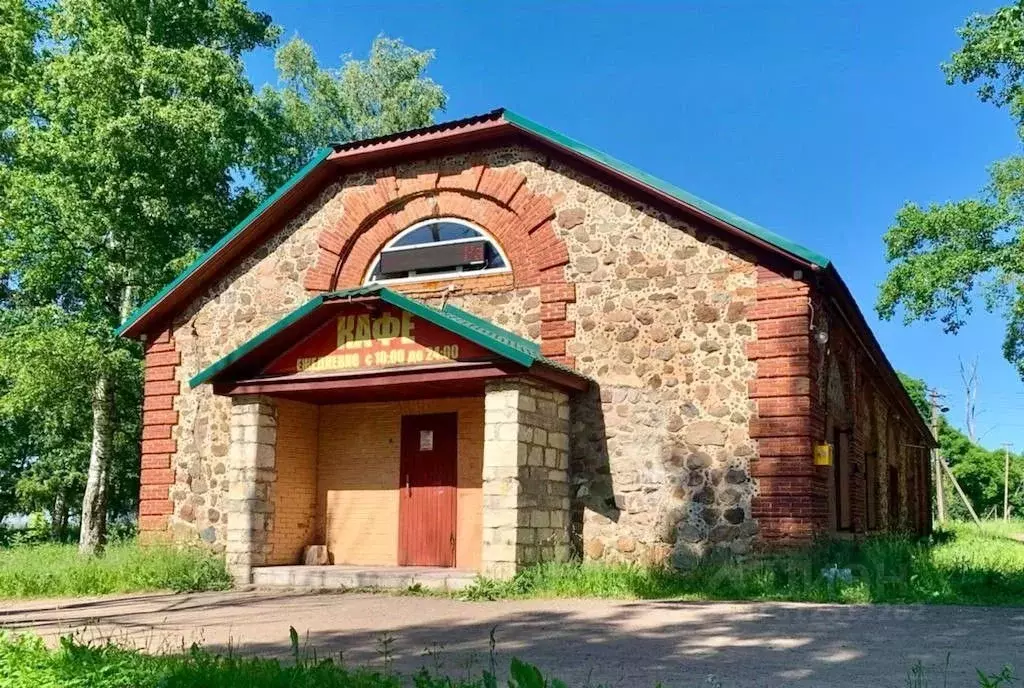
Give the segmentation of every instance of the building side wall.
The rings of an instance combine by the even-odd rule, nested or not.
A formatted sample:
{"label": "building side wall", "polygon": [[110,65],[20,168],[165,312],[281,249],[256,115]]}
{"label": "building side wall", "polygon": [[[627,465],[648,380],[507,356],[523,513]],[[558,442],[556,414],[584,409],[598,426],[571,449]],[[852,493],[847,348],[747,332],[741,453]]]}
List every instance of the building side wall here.
{"label": "building side wall", "polygon": [[480,566],[482,496],[483,398],[467,398],[322,406],[320,411],[318,487],[319,530],[335,564],[396,565],[398,561],[400,431],[402,415],[455,412],[458,416],[458,469],[456,537],[456,567],[476,571]]}
{"label": "building side wall", "polygon": [[[813,297],[814,329],[828,332],[828,341],[823,344],[811,339],[811,426],[813,442],[831,441],[833,427],[847,433],[846,447],[849,458],[850,531],[856,533],[878,531],[928,533],[931,526],[931,481],[926,447],[929,441],[927,431],[911,414],[918,414],[916,409],[906,409],[882,376],[876,364],[868,358],[850,326],[831,302],[814,293]],[[830,532],[836,529],[835,476],[832,467],[814,467],[813,487],[816,506],[812,520],[815,532]],[[874,489],[874,527],[869,528],[868,489]],[[890,480],[890,468],[896,477],[895,483]],[[869,475],[875,483],[873,487],[868,484]],[[898,507],[890,512],[890,502]],[[871,471],[866,464],[874,461]]]}
{"label": "building side wall", "polygon": [[273,517],[268,539],[270,547],[266,563],[272,565],[301,563],[304,547],[315,543],[317,532],[317,464],[319,436],[319,406],[281,399],[276,401],[277,417],[275,479],[272,485]]}

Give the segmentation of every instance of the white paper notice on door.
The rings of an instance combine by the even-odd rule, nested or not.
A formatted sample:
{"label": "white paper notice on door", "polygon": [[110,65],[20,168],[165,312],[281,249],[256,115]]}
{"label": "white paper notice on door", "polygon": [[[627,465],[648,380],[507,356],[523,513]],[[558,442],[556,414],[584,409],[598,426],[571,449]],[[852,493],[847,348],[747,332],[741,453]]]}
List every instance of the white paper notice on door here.
{"label": "white paper notice on door", "polygon": [[419,451],[432,451],[434,443],[434,434],[432,430],[421,430],[419,434]]}

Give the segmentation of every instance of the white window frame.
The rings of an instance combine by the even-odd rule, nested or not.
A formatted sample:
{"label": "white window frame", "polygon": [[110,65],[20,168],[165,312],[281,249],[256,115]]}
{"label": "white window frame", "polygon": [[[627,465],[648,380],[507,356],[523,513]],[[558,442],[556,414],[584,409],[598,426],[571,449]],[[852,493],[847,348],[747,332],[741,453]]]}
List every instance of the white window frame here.
{"label": "white window frame", "polygon": [[[478,225],[460,218],[444,217],[428,219],[418,222],[406,228],[390,239],[377,253],[364,275],[363,285],[391,283],[433,281],[454,278],[464,278],[512,272],[511,264],[500,244],[491,234]],[[405,277],[373,280],[372,276],[377,268],[382,253],[387,250],[396,251],[432,246],[451,245],[479,241],[482,239],[487,241],[495,248],[505,267],[465,271],[461,269],[444,272],[427,273],[420,275],[413,274]],[[444,222],[462,225],[480,233],[480,237],[449,240],[409,246],[393,246],[405,236],[427,225]]]}

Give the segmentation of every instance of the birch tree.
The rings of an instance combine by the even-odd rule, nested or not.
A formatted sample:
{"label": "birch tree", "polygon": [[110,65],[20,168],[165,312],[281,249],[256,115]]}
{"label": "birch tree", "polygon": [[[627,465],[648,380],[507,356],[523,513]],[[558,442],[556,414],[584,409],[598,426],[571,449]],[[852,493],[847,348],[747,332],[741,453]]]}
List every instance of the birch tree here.
{"label": "birch tree", "polygon": [[445,94],[422,74],[431,56],[389,39],[377,39],[367,62],[351,61],[338,71],[322,70],[302,41],[291,41],[278,56],[283,82],[258,94],[244,74],[243,55],[252,49],[275,46],[280,32],[268,15],[251,10],[243,0],[0,0],[0,346],[0,429],[33,434],[21,443],[22,474],[58,459],[83,465],[80,550],[87,555],[103,549],[111,483],[121,485],[134,462],[124,459],[125,452],[136,452],[141,355],[136,345],[116,339],[114,332],[126,315],[242,217],[280,180],[288,177],[324,140],[430,124]]}
{"label": "birch tree", "polygon": [[[67,0],[39,6],[24,5],[37,21],[34,64],[25,82],[27,106],[9,127],[10,159],[2,170],[4,195],[0,201],[0,225],[5,236],[0,256],[0,273],[6,276],[7,307],[47,341],[73,332],[79,350],[88,353],[78,374],[89,382],[91,415],[90,455],[81,516],[80,549],[87,554],[103,548],[110,464],[113,448],[116,388],[139,353],[112,335],[139,290],[147,291],[169,277],[177,260],[205,245],[241,212],[231,174],[245,154],[253,90],[244,75],[241,54],[255,47],[272,45],[278,35],[268,16],[251,11],[241,1],[169,2],[162,0]],[[11,379],[32,377],[32,359],[10,350],[7,365]]]}

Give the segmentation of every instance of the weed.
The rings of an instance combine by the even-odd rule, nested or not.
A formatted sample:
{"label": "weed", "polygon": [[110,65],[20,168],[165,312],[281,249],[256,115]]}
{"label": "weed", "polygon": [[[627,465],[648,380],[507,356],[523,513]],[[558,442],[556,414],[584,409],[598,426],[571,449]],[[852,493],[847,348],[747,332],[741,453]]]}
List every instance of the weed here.
{"label": "weed", "polygon": [[476,601],[524,597],[591,597],[640,599],[731,600],[763,600],[850,603],[908,603],[1016,605],[1024,598],[1024,543],[1008,538],[997,529],[979,531],[974,525],[955,524],[931,538],[919,539],[901,535],[873,536],[860,541],[823,541],[806,550],[742,561],[706,562],[689,571],[681,572],[665,568],[620,564],[586,563],[548,563],[526,569],[509,582],[479,579],[461,594]]}
{"label": "weed", "polygon": [[196,547],[180,547],[156,544],[144,546],[128,541],[109,545],[101,557],[80,557],[76,546],[68,544],[19,545],[0,550],[0,598],[93,595],[142,591],[170,590],[178,592],[228,589],[232,583],[222,558],[206,550]]}
{"label": "weed", "polygon": [[[292,661],[287,665],[273,659],[215,655],[195,645],[186,652],[176,655],[151,655],[110,644],[98,646],[83,645],[68,637],[63,638],[58,649],[48,650],[39,637],[27,635],[15,637],[0,635],[0,684],[6,688],[232,688],[239,686],[250,688],[306,688],[400,688],[406,684],[402,677],[388,669],[382,672],[368,669],[352,669],[330,660],[319,660],[302,652],[295,629],[290,629]],[[492,677],[458,680],[425,667],[411,677],[414,688],[498,688],[497,680]],[[534,666],[513,658],[508,684],[510,688],[567,688],[565,683],[547,678]]]}
{"label": "weed", "polygon": [[[11,636],[0,634],[0,685],[4,688],[196,688],[308,688],[401,688],[411,683],[395,672],[346,667],[341,661],[322,660],[300,648],[298,634],[290,628],[291,658],[287,663],[272,659],[213,654],[195,645],[178,654],[152,655],[112,644],[87,645],[65,636],[56,649],[48,649],[39,637],[32,635]],[[499,683],[494,657],[494,632],[492,628],[491,666],[478,678],[469,676],[459,680],[442,674],[440,669],[424,667],[410,677],[414,688],[516,688],[568,688],[566,683],[544,675],[538,668],[516,658],[511,659],[507,683]],[[1009,665],[994,675],[977,671],[979,688],[1010,688],[1016,681],[1013,669]],[[907,688],[925,688],[930,685],[920,662],[908,672]],[[723,688],[723,684],[716,676],[708,676],[703,684],[713,688]],[[589,679],[581,688],[591,686]]]}

